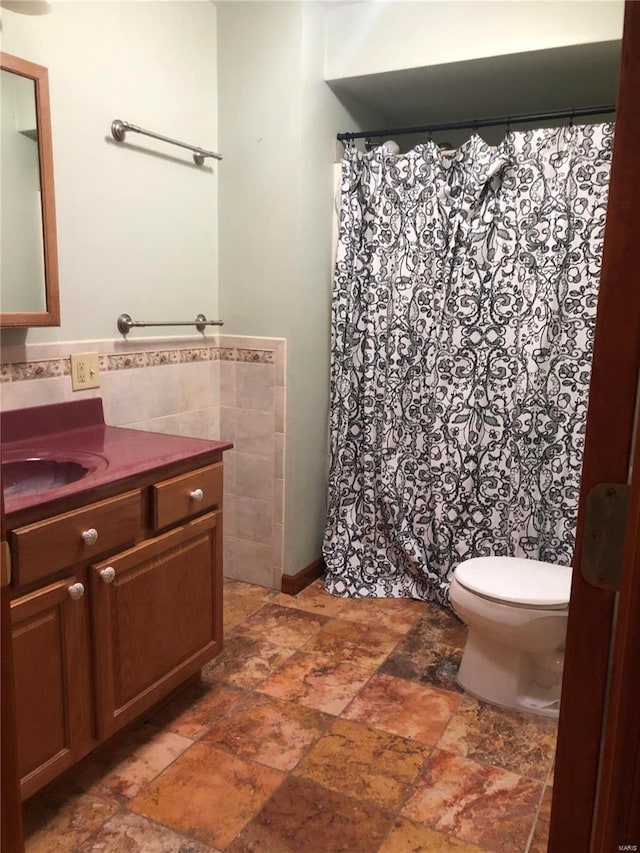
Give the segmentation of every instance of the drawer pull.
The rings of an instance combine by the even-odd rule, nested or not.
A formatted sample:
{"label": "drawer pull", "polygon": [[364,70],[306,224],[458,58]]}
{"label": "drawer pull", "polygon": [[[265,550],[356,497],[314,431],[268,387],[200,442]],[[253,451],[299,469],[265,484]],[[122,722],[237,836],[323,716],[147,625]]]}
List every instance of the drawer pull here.
{"label": "drawer pull", "polygon": [[86,544],[91,546],[95,544],[98,538],[98,532],[94,527],[82,532],[82,538],[85,543]]}
{"label": "drawer pull", "polygon": [[103,569],[99,572],[100,577],[104,583],[108,584],[112,583],[115,578],[115,572],[114,568],[110,566]]}
{"label": "drawer pull", "polygon": [[68,593],[71,598],[75,600],[82,598],[84,592],[84,588],[83,584],[78,582],[78,583],[73,584],[68,587]]}
{"label": "drawer pull", "polygon": [[198,488],[193,491],[190,494],[191,499],[197,502],[203,501],[204,494],[202,489]]}

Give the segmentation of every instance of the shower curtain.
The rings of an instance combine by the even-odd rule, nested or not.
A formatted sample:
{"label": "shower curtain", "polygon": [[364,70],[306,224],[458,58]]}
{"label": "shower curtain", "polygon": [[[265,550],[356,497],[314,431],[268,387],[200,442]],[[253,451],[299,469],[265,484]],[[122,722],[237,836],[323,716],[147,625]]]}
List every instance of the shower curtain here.
{"label": "shower curtain", "polygon": [[484,555],[513,555],[570,565],[573,548],[612,143],[613,124],[508,133],[500,147],[490,147],[477,134],[455,152],[443,152],[431,141],[404,155],[392,155],[380,148],[365,155],[349,147],[343,161],[338,249],[333,292],[328,512],[323,551],[327,568],[326,587],[333,595],[430,598],[446,605],[452,572],[461,560]]}

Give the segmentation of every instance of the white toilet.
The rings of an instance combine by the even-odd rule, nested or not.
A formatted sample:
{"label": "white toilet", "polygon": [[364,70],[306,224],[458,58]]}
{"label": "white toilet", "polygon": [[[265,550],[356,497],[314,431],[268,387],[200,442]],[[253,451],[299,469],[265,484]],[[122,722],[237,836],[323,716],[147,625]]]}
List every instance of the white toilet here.
{"label": "white toilet", "polygon": [[455,570],[450,589],[450,599],[454,611],[470,629],[457,678],[458,683],[468,692],[490,703],[553,718],[558,717],[572,568],[534,560],[508,557],[481,557],[462,562]]}

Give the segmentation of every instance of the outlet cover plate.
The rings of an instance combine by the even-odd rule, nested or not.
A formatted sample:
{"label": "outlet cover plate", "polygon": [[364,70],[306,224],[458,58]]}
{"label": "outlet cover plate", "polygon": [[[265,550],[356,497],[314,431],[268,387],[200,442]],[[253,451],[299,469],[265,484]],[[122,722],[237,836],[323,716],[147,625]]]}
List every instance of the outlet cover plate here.
{"label": "outlet cover plate", "polygon": [[99,362],[99,356],[97,352],[92,353],[79,353],[71,355],[71,368],[72,390],[76,391],[100,387]]}

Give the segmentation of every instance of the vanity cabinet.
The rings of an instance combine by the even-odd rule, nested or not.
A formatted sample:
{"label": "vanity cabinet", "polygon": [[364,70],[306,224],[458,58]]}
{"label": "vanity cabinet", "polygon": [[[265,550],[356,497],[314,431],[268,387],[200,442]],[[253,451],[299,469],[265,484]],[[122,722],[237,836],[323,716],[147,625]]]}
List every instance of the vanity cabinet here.
{"label": "vanity cabinet", "polygon": [[193,675],[222,649],[222,461],[160,479],[141,478],[141,483],[118,494],[8,530],[14,568],[14,594],[11,607],[17,722],[18,760],[22,795],[25,799],[130,722],[141,716]]}
{"label": "vanity cabinet", "polygon": [[23,796],[27,795],[48,782],[79,759],[90,734],[89,656],[86,642],[87,630],[87,612],[80,593],[83,588],[77,575],[71,575],[14,600],[11,607],[15,702],[18,737],[18,764]]}
{"label": "vanity cabinet", "polygon": [[96,672],[98,735],[104,738],[143,713],[220,651],[222,644],[222,601],[217,577],[213,567],[222,565],[222,517],[219,511],[206,515],[129,550],[108,561],[92,566],[90,581],[93,611]]}

